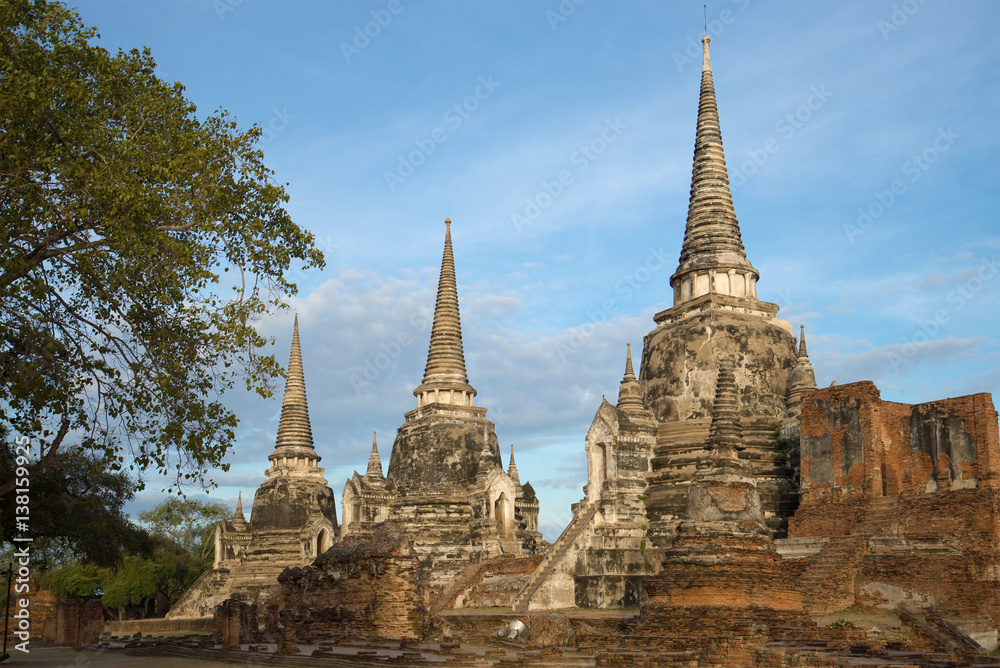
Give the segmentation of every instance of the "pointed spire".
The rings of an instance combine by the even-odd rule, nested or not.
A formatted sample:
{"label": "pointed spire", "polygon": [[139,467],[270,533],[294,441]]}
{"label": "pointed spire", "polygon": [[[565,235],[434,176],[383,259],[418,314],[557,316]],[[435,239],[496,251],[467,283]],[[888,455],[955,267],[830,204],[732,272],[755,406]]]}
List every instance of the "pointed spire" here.
{"label": "pointed spire", "polygon": [[307,403],[298,327],[298,319],[296,314],[294,324],[291,350],[282,409],[278,430],[277,441],[277,448],[286,446],[314,448]]}
{"label": "pointed spire", "polygon": [[516,485],[520,485],[518,470],[517,469],[514,458],[514,447],[511,443],[511,452],[510,456],[508,474],[515,484]]}
{"label": "pointed spire", "polygon": [[445,403],[471,406],[476,391],[468,382],[463,349],[458,297],[450,228],[451,220],[446,218],[446,235],[428,355],[425,371],[421,385],[414,392],[420,406],[430,403]]}
{"label": "pointed spire", "polygon": [[296,315],[293,331],[292,343],[286,379],[286,383],[275,448],[268,457],[271,465],[265,473],[268,478],[292,474],[299,478],[305,475],[322,480],[323,469],[317,467],[321,458],[314,449],[308,409],[298,328],[298,320]]}
{"label": "pointed spire", "polygon": [[238,499],[235,511],[232,520],[234,527],[239,531],[246,529],[247,523],[242,505],[241,490],[238,494]]}
{"label": "pointed spire", "polygon": [[786,419],[794,419],[799,417],[801,412],[801,397],[804,392],[817,389],[814,370],[808,357],[804,329],[804,325],[800,325],[800,335],[797,361],[791,372],[786,407]]}
{"label": "pointed spire", "polygon": [[715,387],[715,404],[712,409],[712,428],[704,447],[709,453],[701,460],[688,488],[687,506],[684,511],[685,519],[701,522],[738,522],[742,527],[760,533],[766,532],[753,467],[748,460],[739,458],[739,451],[745,448],[739,414],[739,396],[736,391],[736,377],[732,356],[719,359],[719,373]]}
{"label": "pointed spire", "polygon": [[636,414],[645,410],[642,400],[642,394],[641,389],[634,373],[631,354],[630,342],[627,346],[627,355],[624,375],[620,385],[617,407],[624,412],[630,414]]}
{"label": "pointed spire", "polygon": [[702,77],[688,214],[679,266],[669,282],[673,288],[675,305],[709,293],[756,299],[755,283],[760,276],[747,259],[732,199],[725,160],[709,52],[710,37],[706,34],[702,39],[704,45]]}
{"label": "pointed spire", "polygon": [[368,481],[376,484],[384,482],[384,476],[382,470],[382,466],[377,449],[376,433],[373,431],[373,437],[372,448],[365,477]]}
{"label": "pointed spire", "polygon": [[483,439],[478,466],[477,476],[482,477],[486,477],[493,468],[499,468],[502,472],[502,460],[498,452],[495,456],[489,439]]}
{"label": "pointed spire", "polygon": [[705,447],[716,451],[716,456],[722,458],[735,458],[738,451],[744,449],[743,436],[738,413],[738,404],[733,361],[731,357],[724,357],[719,360],[719,368],[710,434]]}
{"label": "pointed spire", "polygon": [[705,444],[708,453],[699,463],[688,490],[685,518],[699,522],[734,521],[740,523],[742,527],[760,533],[766,532],[761,505],[752,466],[749,460],[738,458],[739,451],[745,448],[738,413],[739,408],[733,357],[720,358],[710,435]]}

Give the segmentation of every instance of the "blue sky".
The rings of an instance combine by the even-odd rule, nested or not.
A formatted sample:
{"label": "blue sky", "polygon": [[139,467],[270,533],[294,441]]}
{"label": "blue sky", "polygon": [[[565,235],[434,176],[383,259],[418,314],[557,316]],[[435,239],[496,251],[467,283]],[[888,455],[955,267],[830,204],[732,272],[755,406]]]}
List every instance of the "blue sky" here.
{"label": "blue sky", "polygon": [[[697,2],[459,2],[408,0],[279,3],[250,0],[99,2],[78,3],[85,24],[98,26],[105,49],[149,45],[164,79],[181,81],[201,112],[227,108],[243,126],[261,125],[267,162],[288,186],[292,219],[315,234],[328,267],[301,273],[293,308],[299,315],[314,439],[337,497],[353,469],[364,471],[373,430],[378,433],[383,462],[423,374],[446,216],[452,220],[468,373],[505,449],[513,442],[521,478],[532,482],[542,502],[541,523],[550,541],[568,521],[585,481],[584,437],[603,394],[616,398],[628,341],[638,350],[656,312],[672,305],[668,279],[676,267],[686,214],[698,96],[703,8]],[[723,0],[708,6],[714,77],[735,203],[749,259],[760,272],[759,297],[780,305],[780,317],[805,327],[819,384],[873,379],[886,399],[911,403],[1000,389],[1000,277],[1000,2],[939,0],[799,2]],[[251,499],[274,445],[280,402],[232,392],[227,401],[242,419],[230,473],[216,472],[214,497],[234,504],[238,489]],[[283,363],[288,357],[292,312],[261,322]],[[153,478],[132,509],[148,507],[164,496]]]}

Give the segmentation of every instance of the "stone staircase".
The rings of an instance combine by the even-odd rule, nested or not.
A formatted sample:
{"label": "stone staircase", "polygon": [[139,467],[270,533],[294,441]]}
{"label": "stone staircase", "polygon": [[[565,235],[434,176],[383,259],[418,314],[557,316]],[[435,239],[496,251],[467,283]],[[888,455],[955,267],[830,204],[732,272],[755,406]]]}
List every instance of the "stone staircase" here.
{"label": "stone staircase", "polygon": [[531,598],[551,573],[560,563],[568,551],[575,543],[583,531],[589,526],[597,511],[597,504],[588,503],[580,508],[578,512],[532,575],[525,587],[515,599],[512,607],[514,612],[528,612]]}
{"label": "stone staircase", "polygon": [[501,537],[499,541],[500,550],[502,555],[508,555],[521,556],[523,551],[520,543],[516,540],[503,538]]}
{"label": "stone staircase", "polygon": [[799,580],[799,585],[806,596],[805,604],[808,611],[814,613],[830,612],[846,608],[854,603],[854,589],[857,561],[864,549],[867,541],[854,535],[831,537],[813,563],[805,572]]}
{"label": "stone staircase", "polygon": [[988,651],[975,640],[964,632],[954,624],[944,619],[936,611],[932,610],[926,613],[924,617],[928,625],[934,628],[939,634],[950,642],[951,646],[946,648],[957,653],[963,652],[973,655],[989,655]]}
{"label": "stone staircase", "polygon": [[478,562],[465,566],[441,592],[431,604],[431,612],[436,613],[442,610],[452,608],[458,596],[462,593],[467,590],[478,580],[481,566]]}
{"label": "stone staircase", "polygon": [[853,528],[850,534],[845,536],[832,536],[822,551],[799,579],[799,585],[806,595],[806,608],[813,613],[830,612],[846,608],[855,602],[855,581],[859,559],[867,550],[870,536],[896,533],[896,528],[892,523],[899,500],[895,497],[882,497],[873,500],[870,505],[863,509],[863,514]]}

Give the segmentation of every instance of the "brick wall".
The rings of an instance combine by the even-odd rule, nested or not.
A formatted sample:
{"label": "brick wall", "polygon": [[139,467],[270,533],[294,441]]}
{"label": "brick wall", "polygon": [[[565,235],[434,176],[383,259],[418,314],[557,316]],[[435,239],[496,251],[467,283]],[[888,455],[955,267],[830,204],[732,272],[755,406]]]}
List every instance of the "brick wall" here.
{"label": "brick wall", "polygon": [[840,500],[923,494],[943,491],[1000,486],[1000,438],[998,434],[997,413],[989,394],[983,393],[913,405],[883,401],[877,388],[870,380],[808,392],[802,399],[801,431],[802,505]]}
{"label": "brick wall", "polygon": [[295,630],[299,641],[332,637],[418,638],[422,636],[425,619],[423,593],[417,578],[419,561],[411,543],[397,526],[387,523],[379,527],[370,540],[348,539],[336,545],[315,560],[312,566],[284,570],[280,577],[284,607],[279,614],[283,627]]}
{"label": "brick wall", "polygon": [[[897,606],[936,609],[960,616],[996,616],[1000,609],[1000,491],[997,474],[999,446],[996,411],[988,393],[912,405],[882,401],[876,385],[866,381],[809,392],[802,400],[802,495],[800,507],[789,523],[789,538],[831,537],[822,553],[798,563],[808,600],[821,604],[827,592],[844,589],[848,601],[870,609],[892,609]],[[839,605],[845,601],[838,598],[829,605]]]}

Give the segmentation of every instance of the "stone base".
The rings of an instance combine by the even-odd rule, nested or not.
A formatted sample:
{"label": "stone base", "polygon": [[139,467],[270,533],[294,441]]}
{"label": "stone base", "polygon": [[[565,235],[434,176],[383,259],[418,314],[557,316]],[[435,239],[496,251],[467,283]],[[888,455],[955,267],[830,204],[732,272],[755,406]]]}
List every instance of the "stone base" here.
{"label": "stone base", "polygon": [[717,522],[700,523],[688,521],[683,523],[672,547],[665,552],[662,572],[646,582],[645,590],[650,598],[644,611],[689,607],[718,608],[753,608],[803,614],[803,594],[792,586],[781,567],[781,559],[769,538],[759,533],[756,525],[751,523]]}
{"label": "stone base", "polygon": [[[706,418],[660,424],[652,459],[648,489],[644,492],[650,538],[657,547],[666,548],[672,542],[677,524],[684,518],[691,478],[696,471],[697,463],[705,456],[704,443],[709,435],[711,420]],[[740,457],[751,464],[764,517],[772,538],[781,538],[786,535],[788,522],[798,505],[798,496],[790,456],[796,453],[775,452],[777,438],[774,433],[774,420],[763,417],[753,418],[743,417],[740,422],[745,448]]]}

